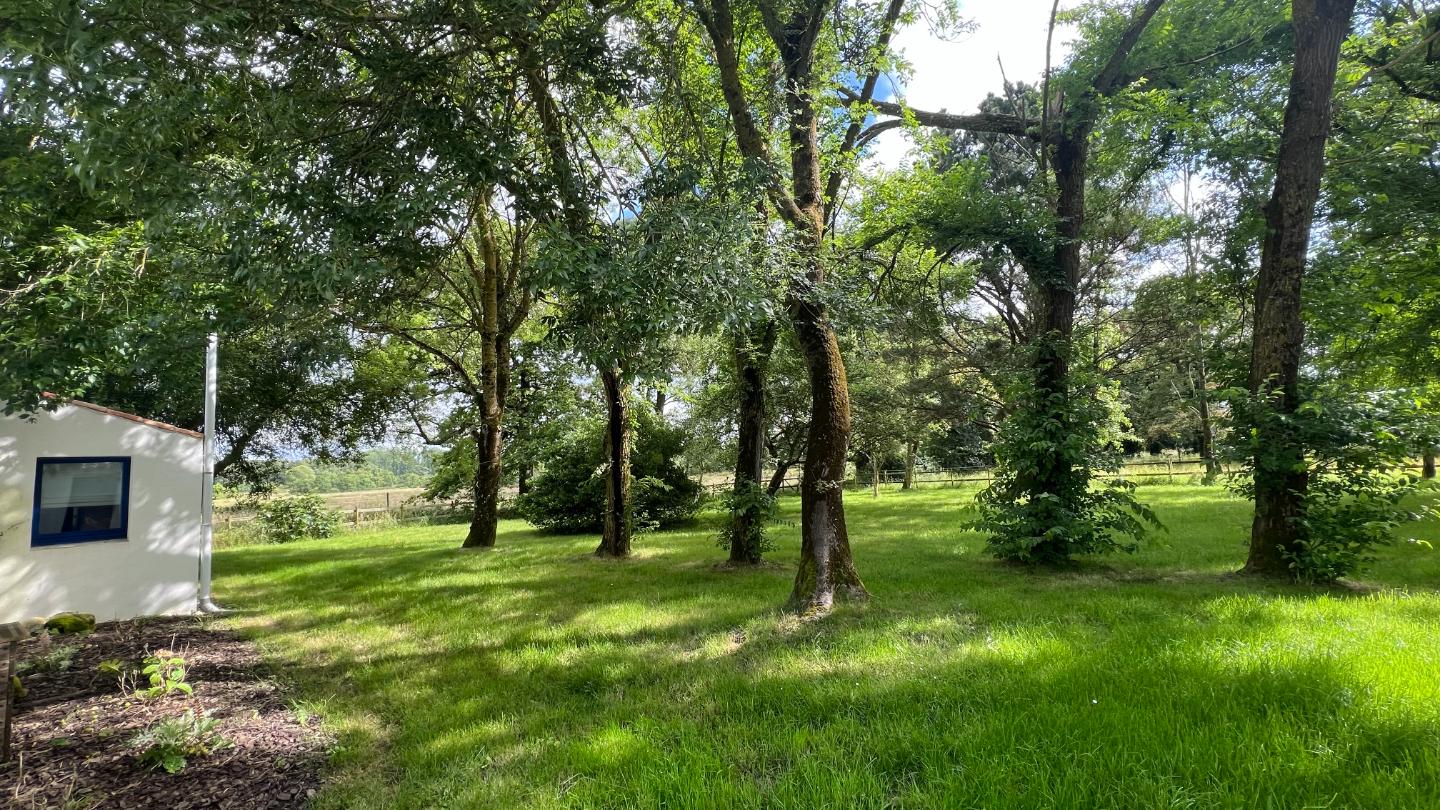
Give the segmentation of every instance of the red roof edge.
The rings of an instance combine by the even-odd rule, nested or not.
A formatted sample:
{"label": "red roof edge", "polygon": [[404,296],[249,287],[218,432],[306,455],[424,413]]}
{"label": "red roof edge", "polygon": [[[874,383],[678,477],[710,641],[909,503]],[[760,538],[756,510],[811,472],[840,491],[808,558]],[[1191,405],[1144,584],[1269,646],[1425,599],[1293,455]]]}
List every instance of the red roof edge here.
{"label": "red roof edge", "polygon": [[[203,439],[202,433],[173,425],[76,399],[61,400],[62,404],[74,405],[98,413],[122,419],[153,428],[198,439]],[[59,400],[55,395],[49,392],[45,392],[41,395],[48,399]]]}

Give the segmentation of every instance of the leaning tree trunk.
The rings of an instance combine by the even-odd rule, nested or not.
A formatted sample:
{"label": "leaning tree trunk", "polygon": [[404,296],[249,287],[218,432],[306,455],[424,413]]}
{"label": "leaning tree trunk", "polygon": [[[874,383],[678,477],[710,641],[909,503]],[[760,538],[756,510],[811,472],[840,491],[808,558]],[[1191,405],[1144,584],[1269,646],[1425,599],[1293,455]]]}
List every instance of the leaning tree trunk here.
{"label": "leaning tree trunk", "polygon": [[781,491],[793,461],[788,460],[777,460],[775,468],[766,487],[766,491],[769,496],[774,497]]}
{"label": "leaning tree trunk", "polygon": [[766,369],[776,336],[774,322],[766,322],[758,341],[752,342],[747,335],[737,336],[734,353],[740,393],[737,437],[738,449],[733,488],[739,506],[732,511],[729,562],[733,564],[759,564],[763,554],[756,537],[761,508],[756,498],[760,491],[764,457],[766,391]]}
{"label": "leaning tree trunk", "polygon": [[602,540],[595,554],[604,557],[626,557],[631,551],[630,453],[630,432],[626,386],[622,372],[617,365],[600,373],[606,403],[607,417],[605,436],[605,500],[602,524]]}
{"label": "leaning tree trunk", "polygon": [[1301,306],[1301,289],[1312,221],[1324,168],[1324,150],[1330,127],[1332,98],[1340,49],[1356,0],[1293,0],[1292,14],[1295,37],[1295,59],[1277,158],[1275,187],[1265,210],[1266,229],[1256,290],[1254,327],[1249,385],[1259,407],[1273,409],[1276,415],[1258,418],[1254,467],[1255,511],[1249,552],[1244,572],[1276,577],[1290,576],[1288,558],[1305,540],[1304,519],[1308,479],[1302,442],[1280,418],[1294,414],[1300,405],[1299,376],[1304,330]]}

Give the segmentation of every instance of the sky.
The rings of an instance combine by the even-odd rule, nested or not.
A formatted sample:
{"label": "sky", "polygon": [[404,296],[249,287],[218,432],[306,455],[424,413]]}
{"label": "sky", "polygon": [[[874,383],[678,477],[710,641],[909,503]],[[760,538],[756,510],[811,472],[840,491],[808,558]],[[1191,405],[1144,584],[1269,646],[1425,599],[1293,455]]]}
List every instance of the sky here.
{"label": "sky", "polygon": [[[1045,39],[1052,0],[959,0],[959,15],[974,27],[945,41],[934,35],[923,19],[897,33],[894,43],[913,67],[913,75],[904,84],[899,95],[914,108],[964,113],[977,111],[979,102],[990,92],[1000,92],[1003,82],[998,56],[1004,62],[1004,74],[1012,81],[1039,81],[1045,65]],[[906,132],[893,129],[879,137],[875,146],[875,161],[889,168],[900,164],[913,143]],[[1058,26],[1052,49],[1052,64],[1059,65],[1069,53],[1070,30]],[[1061,9],[1075,6],[1074,0],[1062,0]]]}

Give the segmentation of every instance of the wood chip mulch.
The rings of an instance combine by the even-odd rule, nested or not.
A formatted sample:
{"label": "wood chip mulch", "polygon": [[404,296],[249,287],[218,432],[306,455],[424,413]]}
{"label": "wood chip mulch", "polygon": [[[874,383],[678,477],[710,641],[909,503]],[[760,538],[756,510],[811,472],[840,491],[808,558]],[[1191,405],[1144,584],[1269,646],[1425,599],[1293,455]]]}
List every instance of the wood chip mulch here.
{"label": "wood chip mulch", "polygon": [[[38,660],[50,653],[51,672],[31,671],[21,677],[28,694],[16,704],[11,762],[0,764],[0,807],[126,810],[136,808],[255,810],[304,807],[317,791],[329,743],[314,718],[297,716],[279,685],[268,676],[253,645],[234,634],[190,617],[101,624],[93,634],[26,641],[20,649],[20,662]],[[178,774],[141,768],[131,742],[138,732],[157,721],[182,715],[188,709],[210,712],[218,721],[217,731],[229,744],[210,755],[191,758]],[[116,676],[100,672],[101,661],[118,660],[136,670],[145,656],[166,649],[185,658],[194,696],[136,697],[133,682],[123,689]],[[67,667],[54,663],[54,648],[77,645]]]}

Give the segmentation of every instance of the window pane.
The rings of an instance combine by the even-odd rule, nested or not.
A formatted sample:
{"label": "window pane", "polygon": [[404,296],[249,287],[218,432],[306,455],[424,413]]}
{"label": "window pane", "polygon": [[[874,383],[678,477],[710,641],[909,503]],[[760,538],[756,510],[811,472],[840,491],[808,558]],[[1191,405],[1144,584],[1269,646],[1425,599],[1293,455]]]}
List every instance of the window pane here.
{"label": "window pane", "polygon": [[121,528],[122,522],[123,461],[77,463],[44,463],[41,467],[39,518],[39,534],[45,535]]}

